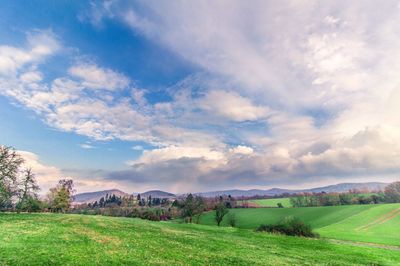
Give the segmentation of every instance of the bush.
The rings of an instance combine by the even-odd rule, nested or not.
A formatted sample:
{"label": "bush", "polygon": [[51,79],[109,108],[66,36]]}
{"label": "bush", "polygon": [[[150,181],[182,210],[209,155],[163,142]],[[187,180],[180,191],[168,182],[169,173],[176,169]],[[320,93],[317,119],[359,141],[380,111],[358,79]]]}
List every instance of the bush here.
{"label": "bush", "polygon": [[256,231],[265,232],[283,234],[292,236],[313,237],[318,237],[318,234],[314,233],[312,230],[311,226],[305,223],[299,219],[294,217],[287,217],[284,219],[279,223],[277,224],[270,224],[260,225],[260,227]]}
{"label": "bush", "polygon": [[228,216],[228,223],[231,227],[235,227],[236,225],[236,217],[234,213],[230,213]]}
{"label": "bush", "polygon": [[26,212],[39,212],[43,210],[43,203],[38,199],[34,197],[30,196],[28,196],[22,201],[21,201],[16,204],[16,208],[19,213],[21,211]]}

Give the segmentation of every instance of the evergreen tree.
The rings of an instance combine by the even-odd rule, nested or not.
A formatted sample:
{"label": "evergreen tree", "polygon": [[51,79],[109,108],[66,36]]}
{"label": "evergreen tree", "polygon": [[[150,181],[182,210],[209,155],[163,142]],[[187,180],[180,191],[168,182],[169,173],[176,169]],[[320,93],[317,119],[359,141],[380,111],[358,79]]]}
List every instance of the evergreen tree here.
{"label": "evergreen tree", "polygon": [[104,197],[101,197],[99,201],[99,207],[101,208],[105,206],[105,201]]}

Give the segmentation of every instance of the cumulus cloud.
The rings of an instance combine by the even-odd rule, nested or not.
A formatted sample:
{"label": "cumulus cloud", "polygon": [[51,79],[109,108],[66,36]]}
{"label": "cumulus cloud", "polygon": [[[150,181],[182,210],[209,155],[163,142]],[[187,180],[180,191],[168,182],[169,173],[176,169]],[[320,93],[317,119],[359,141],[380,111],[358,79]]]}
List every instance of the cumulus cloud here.
{"label": "cumulus cloud", "polygon": [[18,152],[24,160],[24,166],[27,168],[31,168],[34,173],[40,189],[39,194],[44,195],[47,193],[50,188],[55,187],[60,179],[71,178],[74,180],[74,185],[77,191],[80,192],[99,190],[106,188],[117,188],[123,190],[127,188],[122,184],[105,178],[106,174],[105,172],[97,170],[73,169],[63,169],[44,163],[38,155],[32,152],[26,151],[18,151]]}
{"label": "cumulus cloud", "polygon": [[23,48],[19,48],[11,46],[4,45],[0,46],[0,74],[7,75],[15,75],[18,70],[30,63],[36,63],[44,58],[53,54],[60,48],[60,44],[54,34],[50,31],[37,31],[27,36],[27,45]]}
{"label": "cumulus cloud", "polygon": [[[184,143],[188,144],[196,142],[208,145],[214,145],[219,142],[218,138],[204,131],[200,132],[186,127],[179,122],[179,118],[176,114],[170,117],[168,112],[159,108],[160,103],[153,105],[148,103],[145,96],[147,90],[138,88],[132,88],[130,78],[119,72],[91,63],[82,63],[74,64],[67,69],[65,77],[57,77],[52,80],[45,79],[45,74],[40,71],[41,66],[50,55],[50,50],[56,56],[57,49],[44,48],[45,44],[57,42],[56,37],[52,35],[45,37],[33,37],[29,34],[29,38],[34,39],[35,49],[40,51],[34,60],[21,62],[17,68],[12,67],[13,73],[6,73],[0,76],[0,93],[33,110],[41,116],[47,124],[55,128],[69,132],[73,132],[99,140],[119,139],[129,141],[141,141],[160,146],[176,145]],[[188,113],[193,112],[187,103],[183,106],[177,103],[164,103],[174,105],[173,112],[177,112],[177,109],[182,108]],[[18,50],[19,48],[7,46],[13,50]],[[38,40],[44,40],[44,44],[40,44]],[[0,45],[0,49],[6,47]],[[53,42],[49,38],[54,38]]]}
{"label": "cumulus cloud", "polygon": [[135,165],[144,164],[153,164],[158,162],[171,160],[183,158],[203,158],[207,160],[218,160],[223,158],[223,154],[221,152],[202,147],[187,147],[169,146],[164,148],[144,151],[140,159],[134,162]]}

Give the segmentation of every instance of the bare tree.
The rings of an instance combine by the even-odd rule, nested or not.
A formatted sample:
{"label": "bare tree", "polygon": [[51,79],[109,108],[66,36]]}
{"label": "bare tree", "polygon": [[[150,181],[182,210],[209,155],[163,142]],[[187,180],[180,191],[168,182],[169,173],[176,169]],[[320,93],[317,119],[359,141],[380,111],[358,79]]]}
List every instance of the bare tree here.
{"label": "bare tree", "polygon": [[9,207],[12,202],[12,197],[17,195],[18,191],[17,186],[18,177],[21,172],[21,167],[24,162],[23,158],[18,154],[14,148],[1,145],[0,148],[0,208]]}
{"label": "bare tree", "polygon": [[393,203],[400,202],[400,181],[399,181],[389,184],[385,189],[385,197],[387,202],[391,202]]}
{"label": "bare tree", "polygon": [[215,219],[217,223],[217,224],[219,227],[224,217],[229,211],[227,207],[225,205],[222,201],[218,203],[215,208]]}
{"label": "bare tree", "polygon": [[38,185],[37,184],[35,174],[33,173],[31,168],[29,168],[25,170],[24,176],[22,181],[21,198],[27,197],[28,196],[37,197],[37,193],[40,189]]}

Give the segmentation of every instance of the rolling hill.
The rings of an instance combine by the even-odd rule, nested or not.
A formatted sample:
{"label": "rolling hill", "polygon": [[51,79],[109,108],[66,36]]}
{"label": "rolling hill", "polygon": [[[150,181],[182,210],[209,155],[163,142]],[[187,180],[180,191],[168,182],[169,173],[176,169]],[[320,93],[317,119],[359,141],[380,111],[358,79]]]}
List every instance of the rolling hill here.
{"label": "rolling hill", "polygon": [[[118,197],[121,196],[123,197],[132,195],[117,189],[110,189],[112,190],[107,190],[91,192],[81,193],[75,195],[74,197],[74,201],[76,204],[87,203],[91,203],[100,200],[101,197],[105,197],[107,194],[110,195],[114,194]],[[143,193],[140,193],[141,197],[142,197],[146,198],[150,196],[153,198],[166,198],[171,199],[176,197],[176,195],[168,192],[166,192],[159,190],[150,190],[152,191],[147,191]],[[135,196],[138,193],[134,193]]]}
{"label": "rolling hill", "polygon": [[112,189],[110,190],[106,190],[93,192],[89,192],[77,194],[74,197],[74,202],[79,204],[80,203],[91,203],[97,201],[102,197],[105,197],[108,193],[108,195],[112,195],[113,194],[119,197],[120,196],[129,196],[129,194],[124,192],[117,189]]}
{"label": "rolling hill", "polygon": [[275,235],[234,228],[164,222],[153,222],[131,218],[62,214],[22,214],[0,213],[0,265],[7,265],[396,265],[400,260],[400,252],[392,250],[367,246],[359,246],[347,243],[332,243],[332,241]]}
{"label": "rolling hill", "polygon": [[[297,217],[309,224],[323,237],[342,240],[347,240],[363,242],[371,242],[375,243],[400,246],[400,203],[395,204],[357,205],[349,205],[322,207],[282,208],[259,208],[237,209],[230,209],[229,213],[234,214],[237,221],[235,226],[246,229],[255,229],[262,224],[274,224],[286,217],[291,216]],[[200,221],[202,224],[215,225],[214,212],[209,212],[202,217]],[[227,216],[226,215],[221,225],[228,226]]]}
{"label": "rolling hill", "polygon": [[159,190],[152,190],[140,194],[142,198],[143,197],[147,197],[151,196],[153,198],[169,198],[167,199],[175,198],[176,196],[176,195],[171,193]]}

